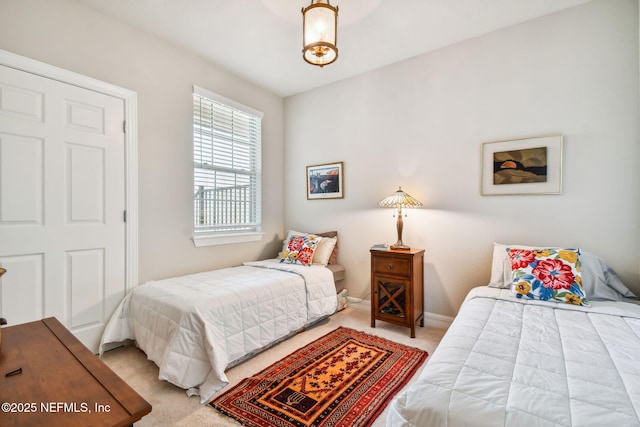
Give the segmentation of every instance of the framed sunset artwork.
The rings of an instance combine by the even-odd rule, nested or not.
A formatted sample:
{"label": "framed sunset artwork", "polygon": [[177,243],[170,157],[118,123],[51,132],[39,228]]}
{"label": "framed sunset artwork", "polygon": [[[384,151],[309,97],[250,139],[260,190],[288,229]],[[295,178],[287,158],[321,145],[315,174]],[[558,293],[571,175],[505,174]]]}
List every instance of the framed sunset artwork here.
{"label": "framed sunset artwork", "polygon": [[482,144],[481,195],[543,194],[560,194],[562,185],[562,165],[563,135],[558,134],[544,136],[488,142]]}

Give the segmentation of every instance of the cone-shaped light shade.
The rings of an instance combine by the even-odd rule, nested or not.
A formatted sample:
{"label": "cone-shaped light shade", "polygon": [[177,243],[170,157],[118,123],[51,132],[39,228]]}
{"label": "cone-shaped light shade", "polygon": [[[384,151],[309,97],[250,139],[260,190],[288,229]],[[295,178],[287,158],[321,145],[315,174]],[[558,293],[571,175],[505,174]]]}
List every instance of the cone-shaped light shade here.
{"label": "cone-shaped light shade", "polygon": [[403,208],[409,208],[418,207],[422,206],[422,203],[407,193],[401,190],[401,186],[395,193],[390,195],[378,203],[380,207]]}
{"label": "cone-shaped light shade", "polygon": [[398,250],[410,250],[410,247],[406,245],[402,242],[402,233],[403,229],[402,210],[404,208],[413,208],[422,206],[422,203],[408,194],[401,190],[401,186],[395,193],[390,195],[377,204],[382,207],[394,208],[398,210],[397,215],[397,231],[398,239],[395,245],[391,245],[391,249]]}

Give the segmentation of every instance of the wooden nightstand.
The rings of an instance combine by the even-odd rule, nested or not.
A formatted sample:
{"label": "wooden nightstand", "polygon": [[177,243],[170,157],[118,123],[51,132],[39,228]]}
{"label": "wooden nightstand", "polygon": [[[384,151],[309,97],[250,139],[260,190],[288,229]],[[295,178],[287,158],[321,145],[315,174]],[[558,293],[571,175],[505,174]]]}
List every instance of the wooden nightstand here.
{"label": "wooden nightstand", "polygon": [[420,327],[424,327],[424,308],[423,265],[424,249],[413,249],[408,251],[390,250],[379,250],[371,249],[371,326],[375,327],[376,319],[411,328],[411,338],[415,338],[415,324],[419,319]]}

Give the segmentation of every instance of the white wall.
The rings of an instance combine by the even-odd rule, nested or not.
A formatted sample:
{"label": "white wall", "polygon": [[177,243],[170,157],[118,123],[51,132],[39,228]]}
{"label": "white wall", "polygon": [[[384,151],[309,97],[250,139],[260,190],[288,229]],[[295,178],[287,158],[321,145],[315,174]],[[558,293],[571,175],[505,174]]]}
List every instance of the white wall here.
{"label": "white wall", "polygon": [[[375,204],[399,185],[426,204],[424,208],[410,212],[405,221],[404,242],[425,249],[426,311],[453,316],[468,288],[488,282],[491,242],[579,246],[606,258],[634,291],[640,293],[638,261],[640,250],[640,146],[638,124],[638,13],[636,0],[600,0],[458,44],[285,100],[281,99],[234,76],[213,65],[70,0],[0,0],[0,48],[133,90],[138,93],[139,127],[140,281],[224,266],[275,254],[284,226],[310,231],[339,230],[341,243],[340,261],[347,266],[347,284],[351,296],[365,297],[369,287],[369,246],[374,242],[395,241],[395,218]],[[194,249],[191,238],[191,87],[194,83],[266,112],[263,124],[264,218],[265,240],[261,243]],[[564,190],[561,196],[479,196],[481,142],[557,132],[565,134]],[[345,161],[345,199],[307,201],[304,185],[305,165]]]}
{"label": "white wall", "polygon": [[[138,93],[139,145],[139,280],[144,281],[237,264],[245,260],[263,258],[265,253],[271,256],[277,251],[283,230],[283,102],[281,98],[254,86],[199,58],[107,17],[75,1],[63,0],[1,0],[0,5],[0,48],[132,90]],[[260,243],[200,248],[195,248],[191,240],[192,220],[192,87],[193,83],[264,112],[263,139],[264,191],[263,219],[265,239]]]}
{"label": "white wall", "polygon": [[[377,207],[377,202],[400,186],[426,205],[422,209],[412,210],[404,221],[404,242],[412,246],[426,248],[425,271],[425,311],[452,317],[469,288],[488,283],[492,242],[579,247],[606,258],[628,285],[640,295],[638,260],[640,249],[640,158],[638,88],[638,13],[636,0],[597,0],[571,9],[492,33],[309,92],[285,99],[285,226],[305,231],[339,230],[341,248],[339,259],[347,268],[347,287],[351,297],[366,297],[369,291],[369,248],[374,242],[395,242],[395,220],[389,211]],[[563,194],[483,197],[479,191],[481,143],[489,141],[549,134],[564,133]],[[344,161],[345,199],[306,201],[304,176],[306,165]]]}

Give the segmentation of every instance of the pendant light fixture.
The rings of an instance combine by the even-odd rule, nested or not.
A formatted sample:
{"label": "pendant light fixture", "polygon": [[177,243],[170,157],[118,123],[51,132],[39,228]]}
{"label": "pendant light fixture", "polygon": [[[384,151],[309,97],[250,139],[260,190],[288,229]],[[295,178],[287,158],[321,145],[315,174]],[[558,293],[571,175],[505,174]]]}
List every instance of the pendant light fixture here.
{"label": "pendant light fixture", "polygon": [[332,63],[337,59],[338,53],[338,49],[336,44],[337,32],[338,6],[334,7],[330,5],[329,0],[311,0],[311,4],[307,8],[302,8],[303,22],[303,58],[308,63],[322,67]]}

